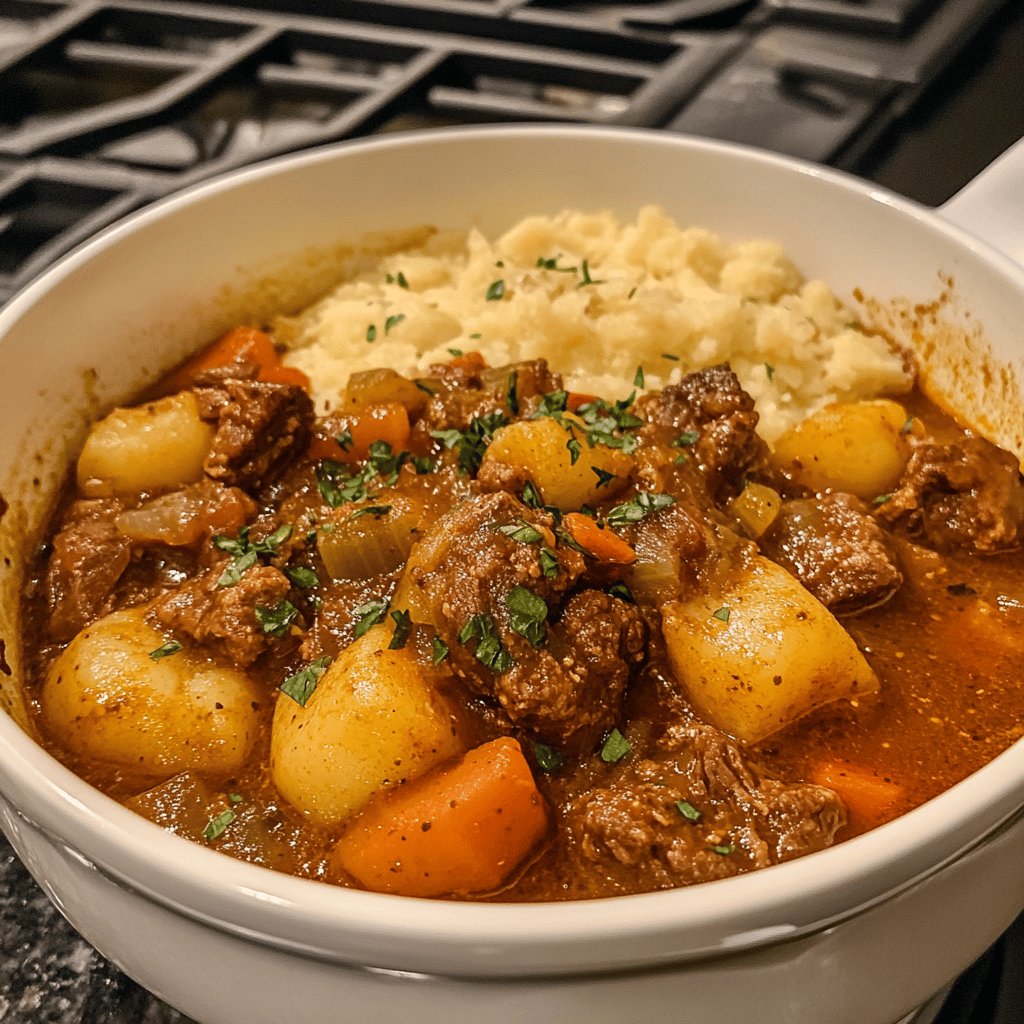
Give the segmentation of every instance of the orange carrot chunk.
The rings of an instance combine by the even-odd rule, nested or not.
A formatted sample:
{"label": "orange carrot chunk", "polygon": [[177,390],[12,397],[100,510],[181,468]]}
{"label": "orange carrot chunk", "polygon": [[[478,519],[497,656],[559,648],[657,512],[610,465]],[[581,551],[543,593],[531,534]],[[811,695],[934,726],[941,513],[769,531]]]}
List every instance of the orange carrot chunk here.
{"label": "orange carrot chunk", "polygon": [[815,767],[811,775],[811,781],[835,791],[845,804],[850,816],[850,825],[859,831],[875,827],[895,817],[903,810],[904,794],[902,787],[877,776],[865,768],[834,762],[825,762]]}
{"label": "orange carrot chunk", "polygon": [[208,370],[231,365],[236,362],[247,362],[259,367],[258,379],[268,383],[294,384],[308,389],[310,383],[308,377],[300,370],[283,365],[269,335],[255,328],[240,326],[227,331],[164,378],[161,388],[169,393],[190,387],[198,375]]}
{"label": "orange carrot chunk", "polygon": [[351,414],[330,418],[313,437],[308,454],[311,459],[321,459],[326,458],[350,462],[367,458],[371,443],[382,441],[387,442],[396,453],[406,448],[410,434],[409,416],[405,406],[397,402],[383,402],[368,405]]}
{"label": "orange carrot chunk", "polygon": [[563,518],[563,524],[574,541],[594,557],[600,560],[621,564],[631,564],[637,558],[634,549],[608,526],[601,527],[594,519],[581,513],[566,513]]}
{"label": "orange carrot chunk", "polygon": [[353,821],[331,851],[332,864],[369,890],[418,897],[430,897],[487,892],[499,888],[538,844],[547,829],[547,811],[517,740],[502,737],[473,749],[452,766],[435,770],[374,800]]}
{"label": "orange carrot chunk", "polygon": [[463,369],[472,372],[477,372],[489,368],[485,358],[481,352],[473,350],[454,357],[449,362],[450,366]]}

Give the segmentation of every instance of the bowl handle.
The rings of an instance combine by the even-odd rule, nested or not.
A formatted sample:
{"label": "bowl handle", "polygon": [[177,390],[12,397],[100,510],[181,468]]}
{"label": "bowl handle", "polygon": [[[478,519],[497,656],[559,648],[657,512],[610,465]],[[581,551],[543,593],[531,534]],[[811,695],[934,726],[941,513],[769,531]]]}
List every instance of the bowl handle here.
{"label": "bowl handle", "polygon": [[958,226],[966,229],[1024,265],[1024,138],[1014,144],[937,210],[940,216]]}

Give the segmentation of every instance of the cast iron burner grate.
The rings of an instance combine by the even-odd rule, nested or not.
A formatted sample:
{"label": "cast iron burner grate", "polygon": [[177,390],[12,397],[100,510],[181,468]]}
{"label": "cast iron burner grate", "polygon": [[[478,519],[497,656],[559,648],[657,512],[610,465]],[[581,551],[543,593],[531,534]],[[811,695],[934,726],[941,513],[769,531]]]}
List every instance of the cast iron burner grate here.
{"label": "cast iron burner grate", "polygon": [[263,0],[180,3],[162,0],[0,0],[0,301],[77,243],[131,209],[211,175],[276,154],[380,131],[467,123],[532,120],[655,126],[757,145],[848,169],[882,131],[895,121],[1005,0],[637,0],[622,3],[580,0]]}

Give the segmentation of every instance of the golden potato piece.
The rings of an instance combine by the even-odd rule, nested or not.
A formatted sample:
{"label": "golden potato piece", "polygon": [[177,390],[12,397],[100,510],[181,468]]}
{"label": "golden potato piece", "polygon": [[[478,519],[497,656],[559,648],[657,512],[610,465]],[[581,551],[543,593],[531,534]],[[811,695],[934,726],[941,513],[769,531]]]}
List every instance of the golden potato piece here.
{"label": "golden potato piece", "polygon": [[210,448],[214,434],[213,427],[200,419],[196,399],[192,392],[186,391],[135,407],[115,409],[92,427],[77,464],[77,482],[83,493],[89,496],[105,496],[128,493],[169,491],[199,479],[203,472],[203,462]]}
{"label": "golden potato piece", "polygon": [[42,687],[42,717],[49,732],[77,754],[162,779],[184,771],[227,772],[241,768],[254,738],[257,724],[254,706],[263,696],[243,672],[194,655],[186,648],[156,659],[151,655],[163,647],[167,638],[144,621],[141,607],[111,613],[81,631],[54,662]]}
{"label": "golden potato piece", "polygon": [[777,465],[797,482],[817,492],[829,489],[852,494],[868,501],[893,490],[905,468],[910,454],[909,435],[914,431],[914,422],[898,402],[883,399],[829,405],[789,429],[775,441],[774,458]]}
{"label": "golden potato piece", "polygon": [[878,690],[879,681],[850,636],[830,612],[789,573],[764,557],[757,556],[746,570],[715,592],[671,603],[663,608],[663,629],[671,664],[695,708],[707,721],[744,743],[757,742],[822,705],[844,698],[851,699]]}
{"label": "golden potato piece", "polygon": [[374,793],[400,784],[463,752],[454,715],[432,688],[428,667],[420,664],[411,646],[390,651],[391,628],[383,624],[375,626],[340,653],[318,682],[305,708],[284,694],[278,697],[273,723],[271,746],[271,775],[281,795],[309,819],[321,825],[338,824],[363,806]]}

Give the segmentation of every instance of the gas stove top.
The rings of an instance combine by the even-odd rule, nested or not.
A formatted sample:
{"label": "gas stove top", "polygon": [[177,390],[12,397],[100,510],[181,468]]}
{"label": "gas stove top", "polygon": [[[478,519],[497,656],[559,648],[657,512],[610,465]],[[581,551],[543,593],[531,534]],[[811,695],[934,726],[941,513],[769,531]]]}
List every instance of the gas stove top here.
{"label": "gas stove top", "polygon": [[956,62],[963,47],[1008,2],[997,0],[639,0],[624,3],[559,0],[264,0],[177,3],[161,0],[1,0],[0,25],[0,301],[75,244],[131,209],[210,175],[269,156],[335,140],[397,129],[501,120],[563,121],[651,126],[742,142],[856,171],[874,142],[908,111],[933,79]]}

